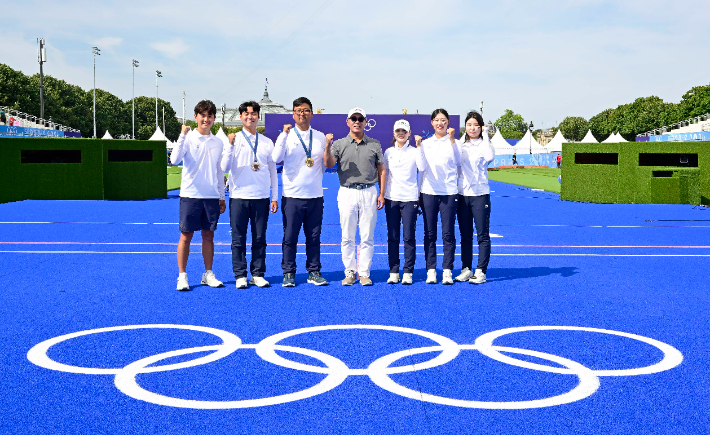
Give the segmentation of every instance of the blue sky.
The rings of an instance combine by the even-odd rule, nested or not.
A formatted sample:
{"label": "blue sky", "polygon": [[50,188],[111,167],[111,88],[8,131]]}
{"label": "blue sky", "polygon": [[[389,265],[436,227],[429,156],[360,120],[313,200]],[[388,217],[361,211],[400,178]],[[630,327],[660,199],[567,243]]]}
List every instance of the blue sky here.
{"label": "blue sky", "polygon": [[37,73],[36,37],[46,38],[48,53],[45,73],[88,89],[92,88],[92,45],[98,46],[96,84],[125,100],[131,98],[131,58],[137,60],[135,95],[155,96],[155,70],[161,70],[160,93],[181,114],[183,90],[187,93],[187,111],[202,98],[233,107],[248,99],[260,99],[268,76],[270,98],[289,107],[292,100],[305,95],[327,113],[344,113],[356,105],[371,113],[429,112],[441,106],[453,113],[464,114],[484,100],[484,118],[494,120],[508,108],[535,122],[536,127],[549,127],[571,115],[588,118],[603,110],[651,94],[676,103],[690,87],[710,83],[708,50],[710,7],[709,1],[493,1],[382,1],[306,0],[298,2],[274,0],[219,2],[150,1],[79,1],[49,2],[0,0],[3,12],[13,11],[0,28],[0,61],[29,74]]}

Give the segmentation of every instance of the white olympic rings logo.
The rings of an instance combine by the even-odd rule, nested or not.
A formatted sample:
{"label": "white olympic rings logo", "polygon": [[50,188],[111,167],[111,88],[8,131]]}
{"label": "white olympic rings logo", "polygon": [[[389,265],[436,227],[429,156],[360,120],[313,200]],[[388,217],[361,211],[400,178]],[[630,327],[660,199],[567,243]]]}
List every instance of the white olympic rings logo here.
{"label": "white olympic rings logo", "polygon": [[373,119],[368,119],[367,122],[366,126],[364,128],[365,131],[369,131],[376,126],[376,121]]}
{"label": "white olympic rings logo", "polygon": [[[102,375],[115,375],[114,383],[119,390],[134,399],[165,406],[200,409],[226,409],[258,407],[286,403],[312,397],[334,389],[349,376],[366,375],[381,388],[407,398],[438,404],[466,408],[503,409],[524,409],[556,406],[581,400],[593,394],[600,386],[599,376],[630,376],[657,373],[676,367],[682,362],[683,356],[677,349],[665,343],[639,335],[597,328],[562,326],[529,326],[497,330],[479,336],[473,344],[458,344],[449,338],[433,333],[410,328],[376,325],[336,325],[301,328],[272,335],[255,344],[243,344],[237,335],[218,329],[189,325],[149,324],[112,327],[82,331],[56,337],[37,344],[26,354],[29,361],[41,367],[62,372]],[[254,349],[263,360],[287,368],[327,375],[320,383],[301,391],[264,398],[228,401],[199,401],[165,396],[143,389],[136,380],[137,375],[194,367],[221,359],[240,349]],[[438,396],[410,389],[392,380],[389,375],[425,370],[445,364],[457,357],[462,350],[475,350],[494,360],[514,366],[545,372],[578,376],[579,384],[568,392],[553,397],[523,401],[496,402],[464,400]],[[49,358],[47,352],[53,346],[73,338],[107,332],[138,329],[178,329],[202,332],[214,335],[222,340],[222,344],[181,349],[150,356],[131,363],[122,368],[89,368],[62,364]],[[567,358],[527,349],[493,345],[494,340],[505,335],[529,331],[549,331],[553,330],[593,332],[633,339],[654,346],[664,354],[661,361],[645,367],[611,370],[593,370]],[[379,358],[363,369],[351,369],[341,360],[320,351],[278,344],[285,339],[312,332],[356,329],[393,331],[417,335],[434,341],[438,345],[401,350]],[[412,365],[392,366],[396,361],[409,356],[435,352],[440,353],[433,359]],[[321,361],[326,367],[305,364],[284,358],[275,351],[301,354]],[[189,361],[156,366],[152,365],[169,358],[208,351],[215,352]],[[510,357],[500,352],[530,356],[555,363],[562,367],[534,363]]]}

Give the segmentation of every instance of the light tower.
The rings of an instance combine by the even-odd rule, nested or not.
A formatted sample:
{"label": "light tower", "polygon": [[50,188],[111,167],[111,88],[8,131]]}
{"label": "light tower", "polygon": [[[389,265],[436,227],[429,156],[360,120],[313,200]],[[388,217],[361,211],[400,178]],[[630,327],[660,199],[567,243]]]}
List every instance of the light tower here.
{"label": "light tower", "polygon": [[155,107],[155,111],[156,129],[160,128],[159,127],[158,118],[158,78],[162,77],[162,73],[158,70],[156,70],[156,94]]}
{"label": "light tower", "polygon": [[135,68],[139,66],[139,61],[138,61],[134,59],[132,60],[133,80],[133,88],[132,111],[132,137],[135,141]]}
{"label": "light tower", "polygon": [[95,79],[95,61],[96,55],[100,55],[100,50],[96,46],[92,47],[94,70],[94,74],[93,81],[94,79],[93,98],[93,138],[97,138],[96,127],[96,95],[95,90],[96,92]]}
{"label": "light tower", "polygon": [[43,65],[46,61],[46,57],[45,40],[42,38],[38,39],[39,47],[38,56],[38,60],[40,67],[40,118],[44,119],[44,96],[43,73]]}

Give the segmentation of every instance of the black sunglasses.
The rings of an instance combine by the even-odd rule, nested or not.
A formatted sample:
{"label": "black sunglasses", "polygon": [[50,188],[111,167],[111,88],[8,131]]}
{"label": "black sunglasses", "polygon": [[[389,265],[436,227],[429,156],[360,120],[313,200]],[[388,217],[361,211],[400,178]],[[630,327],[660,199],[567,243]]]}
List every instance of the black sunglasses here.
{"label": "black sunglasses", "polygon": [[349,118],[352,122],[364,122],[366,118],[362,116],[354,116],[354,115]]}

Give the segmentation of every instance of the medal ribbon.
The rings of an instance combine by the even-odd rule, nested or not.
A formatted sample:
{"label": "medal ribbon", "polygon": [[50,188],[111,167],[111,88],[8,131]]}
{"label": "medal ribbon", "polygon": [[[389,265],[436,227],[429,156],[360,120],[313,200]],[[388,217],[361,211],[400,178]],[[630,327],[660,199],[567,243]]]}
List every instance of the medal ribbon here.
{"label": "medal ribbon", "polygon": [[254,154],[254,162],[257,162],[257,157],[258,137],[258,131],[256,134],[255,144],[253,146],[251,141],[243,129],[241,132],[247,141]]}
{"label": "medal ribbon", "polygon": [[298,131],[298,128],[295,128],[294,130],[301,143],[306,154],[308,159],[312,158],[311,157],[312,147],[313,131],[311,128],[310,135],[309,145],[306,149],[306,145]]}

